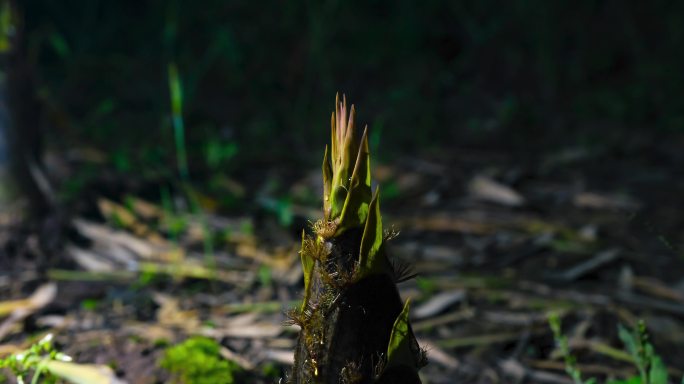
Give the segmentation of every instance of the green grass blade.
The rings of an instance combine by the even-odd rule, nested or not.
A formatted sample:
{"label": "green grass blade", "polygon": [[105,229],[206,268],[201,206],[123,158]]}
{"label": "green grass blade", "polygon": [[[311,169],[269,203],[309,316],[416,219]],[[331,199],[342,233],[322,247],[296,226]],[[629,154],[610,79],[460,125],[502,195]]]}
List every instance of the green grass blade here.
{"label": "green grass blade", "polygon": [[171,104],[172,120],[177,157],[177,166],[181,179],[187,180],[189,176],[186,147],[185,142],[185,132],[184,121],[182,112],[183,106],[183,90],[178,69],[175,63],[168,64],[168,78]]}

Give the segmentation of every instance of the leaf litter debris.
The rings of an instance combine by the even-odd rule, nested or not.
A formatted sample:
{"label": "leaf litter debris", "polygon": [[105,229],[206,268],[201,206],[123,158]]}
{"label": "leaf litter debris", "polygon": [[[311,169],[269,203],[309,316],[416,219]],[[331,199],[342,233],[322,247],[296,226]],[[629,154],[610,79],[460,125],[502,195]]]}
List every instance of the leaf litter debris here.
{"label": "leaf litter debris", "polygon": [[[414,329],[422,345],[426,345],[431,363],[421,373],[430,383],[495,382],[569,383],[562,360],[557,356],[546,315],[559,310],[582,372],[604,378],[624,379],[635,373],[622,352],[616,325],[635,326],[637,319],[645,319],[654,344],[672,374],[681,375],[684,364],[684,259],[654,238],[662,235],[676,242],[681,239],[681,221],[668,220],[672,207],[653,207],[648,195],[615,186],[612,192],[578,189],[572,171],[551,173],[529,165],[527,179],[503,183],[507,163],[500,164],[497,173],[479,156],[469,157],[466,150],[436,159],[406,160],[412,167],[378,165],[379,181],[398,190],[385,200],[386,221],[402,233],[389,246],[396,259],[412,264],[418,277],[400,284],[402,297],[410,297],[414,305]],[[41,251],[59,260],[41,272],[30,260],[35,237],[13,217],[3,219],[3,267],[0,273],[0,358],[29,347],[31,332],[51,333],[67,355],[78,357],[78,363],[115,366],[116,379],[131,383],[155,383],[168,375],[157,364],[164,347],[198,334],[221,342],[221,355],[254,374],[253,382],[271,382],[262,372],[269,363],[284,369],[291,363],[295,332],[283,325],[283,313],[301,298],[302,279],[296,232],[281,223],[277,216],[226,216],[212,210],[198,213],[172,211],[162,205],[131,194],[119,201],[98,196],[92,197],[102,218],[78,216],[70,221],[80,240],[69,240],[63,249]],[[294,203],[285,207],[305,221],[315,221],[316,203]],[[318,195],[318,188],[306,174],[292,189]],[[662,224],[657,235],[633,218],[648,214]],[[581,159],[566,166],[585,171]],[[457,166],[470,171],[448,175]]]}

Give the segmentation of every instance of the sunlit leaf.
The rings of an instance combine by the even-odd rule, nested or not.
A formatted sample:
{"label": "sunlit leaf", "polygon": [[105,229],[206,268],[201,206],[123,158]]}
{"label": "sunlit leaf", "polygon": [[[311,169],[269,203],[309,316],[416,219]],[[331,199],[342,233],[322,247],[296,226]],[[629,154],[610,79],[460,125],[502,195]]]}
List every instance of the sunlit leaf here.
{"label": "sunlit leaf", "polygon": [[359,272],[362,277],[374,273],[383,272],[384,264],[390,264],[383,262],[381,250],[383,243],[383,238],[382,223],[379,202],[379,188],[378,188],[370,204],[361,243],[359,261]]}
{"label": "sunlit leaf", "polygon": [[635,338],[629,330],[620,324],[618,326],[618,336],[625,346],[628,352],[637,360],[639,355],[637,342]]}
{"label": "sunlit leaf", "polygon": [[411,338],[408,315],[409,316],[410,299],[407,299],[402,311],[397,318],[394,323],[390,338],[387,354],[387,362],[386,369],[403,365],[414,368],[415,364],[414,356],[410,348],[410,342]]}
{"label": "sunlit leaf", "polygon": [[338,228],[338,234],[347,229],[360,226],[365,222],[369,210],[368,206],[372,198],[370,174],[370,165],[368,143],[367,130],[365,130],[362,138],[353,173],[350,179],[349,193],[347,195],[340,218],[340,224]]}
{"label": "sunlit leaf", "polygon": [[311,255],[304,251],[305,232],[302,230],[302,245],[301,249],[300,254],[304,277],[304,294],[305,296],[302,302],[302,310],[306,307],[310,294],[310,283],[311,277],[313,270],[315,261]]}
{"label": "sunlit leaf", "polygon": [[662,361],[659,357],[656,356],[651,359],[651,365],[649,375],[649,384],[668,384],[668,376],[667,369]]}
{"label": "sunlit leaf", "polygon": [[[332,141],[330,157],[332,176],[329,199],[329,212],[326,212],[326,219],[333,220],[342,217],[345,210],[352,212],[358,211],[357,206],[364,204],[362,199],[358,198],[359,192],[352,192],[355,185],[361,184],[357,181],[366,175],[360,170],[354,181],[354,171],[362,165],[367,164],[368,160],[367,139],[362,140],[362,146],[365,140],[365,150],[360,151],[356,138],[354,121],[355,117],[355,110],[352,105],[351,112],[347,115],[346,97],[340,103],[338,94],[336,98],[336,109],[331,118],[331,129]],[[370,185],[368,189],[366,204],[370,201]],[[344,231],[345,227],[340,227],[339,232]],[[359,224],[364,221],[360,219]]]}
{"label": "sunlit leaf", "polygon": [[331,198],[331,188],[332,184],[333,172],[330,163],[328,146],[326,146],[324,156],[322,167],[323,179],[324,193],[323,197],[324,201],[324,211],[326,219],[329,219],[330,212]]}

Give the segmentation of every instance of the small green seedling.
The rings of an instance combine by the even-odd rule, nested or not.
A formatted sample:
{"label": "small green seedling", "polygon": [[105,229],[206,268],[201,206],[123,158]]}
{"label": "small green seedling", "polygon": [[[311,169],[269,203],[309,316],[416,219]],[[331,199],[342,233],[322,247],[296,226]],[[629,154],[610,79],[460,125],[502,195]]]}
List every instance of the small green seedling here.
{"label": "small green seedling", "polygon": [[559,316],[556,312],[549,316],[549,323],[554,335],[554,338],[564,360],[566,373],[572,378],[575,384],[592,384],[596,383],[596,379],[590,379],[586,381],[582,381],[581,373],[577,366],[575,357],[570,352],[568,341],[568,339],[561,331],[561,321]]}
{"label": "small green seedling", "polygon": [[[639,321],[635,330],[629,330],[622,325],[618,325],[618,332],[619,336],[638,371],[639,375],[633,376],[623,380],[611,380],[606,382],[606,384],[669,384],[669,379],[667,369],[661,358],[655,352],[654,347],[650,344],[644,321]],[[580,371],[576,363],[576,358],[571,355],[568,344],[568,338],[561,333],[561,322],[558,314],[553,313],[549,317],[549,322],[556,342],[564,359],[566,372],[573,380],[575,384],[583,384],[596,383],[598,379],[592,378],[586,381],[582,380]],[[681,383],[684,384],[684,376]]]}
{"label": "small green seedling", "polygon": [[655,352],[653,347],[648,340],[645,323],[643,321],[639,321],[635,330],[630,331],[622,325],[618,325],[618,335],[625,346],[626,350],[631,356],[639,372],[639,376],[632,377],[627,380],[609,382],[608,384],[629,384],[633,383],[656,384],[667,384],[669,383],[667,370],[662,360]]}
{"label": "small green seedling", "polygon": [[8,378],[2,375],[3,371],[11,373],[18,384],[30,383],[35,384],[39,383],[44,384],[68,383],[79,384],[122,384],[109,367],[94,365],[84,365],[73,363],[71,358],[55,348],[52,342],[53,334],[49,334],[26,350],[9,356],[0,360],[0,382],[6,382]]}
{"label": "small green seedling", "polygon": [[[57,378],[49,373],[45,371],[43,362],[47,359],[70,361],[70,357],[56,351],[52,343],[52,335],[49,334],[33,345],[27,350],[19,353],[13,354],[3,359],[0,359],[0,369],[10,371],[18,383],[23,383],[31,378],[31,383],[38,383],[38,382],[50,384],[57,382]],[[0,375],[0,381],[4,382],[5,378]]]}

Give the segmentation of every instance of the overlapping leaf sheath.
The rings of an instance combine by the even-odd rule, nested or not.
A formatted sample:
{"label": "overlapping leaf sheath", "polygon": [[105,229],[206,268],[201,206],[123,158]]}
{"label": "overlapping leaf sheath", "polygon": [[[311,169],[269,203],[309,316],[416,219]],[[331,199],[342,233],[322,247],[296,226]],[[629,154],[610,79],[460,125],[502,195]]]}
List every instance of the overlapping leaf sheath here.
{"label": "overlapping leaf sheath", "polygon": [[305,292],[302,305],[287,312],[291,323],[299,325],[301,329],[295,352],[295,362],[290,383],[421,383],[416,371],[426,363],[425,353],[419,348],[408,321],[409,303],[402,303],[395,284],[407,278],[407,268],[391,263],[385,251],[385,242],[390,235],[383,233],[378,190],[371,191],[370,164],[367,131],[358,139],[354,123],[354,106],[348,114],[346,100],[338,100],[331,121],[332,144],[326,148],[323,164],[324,194],[324,219],[313,225],[313,236],[302,234],[301,257],[305,283]]}

